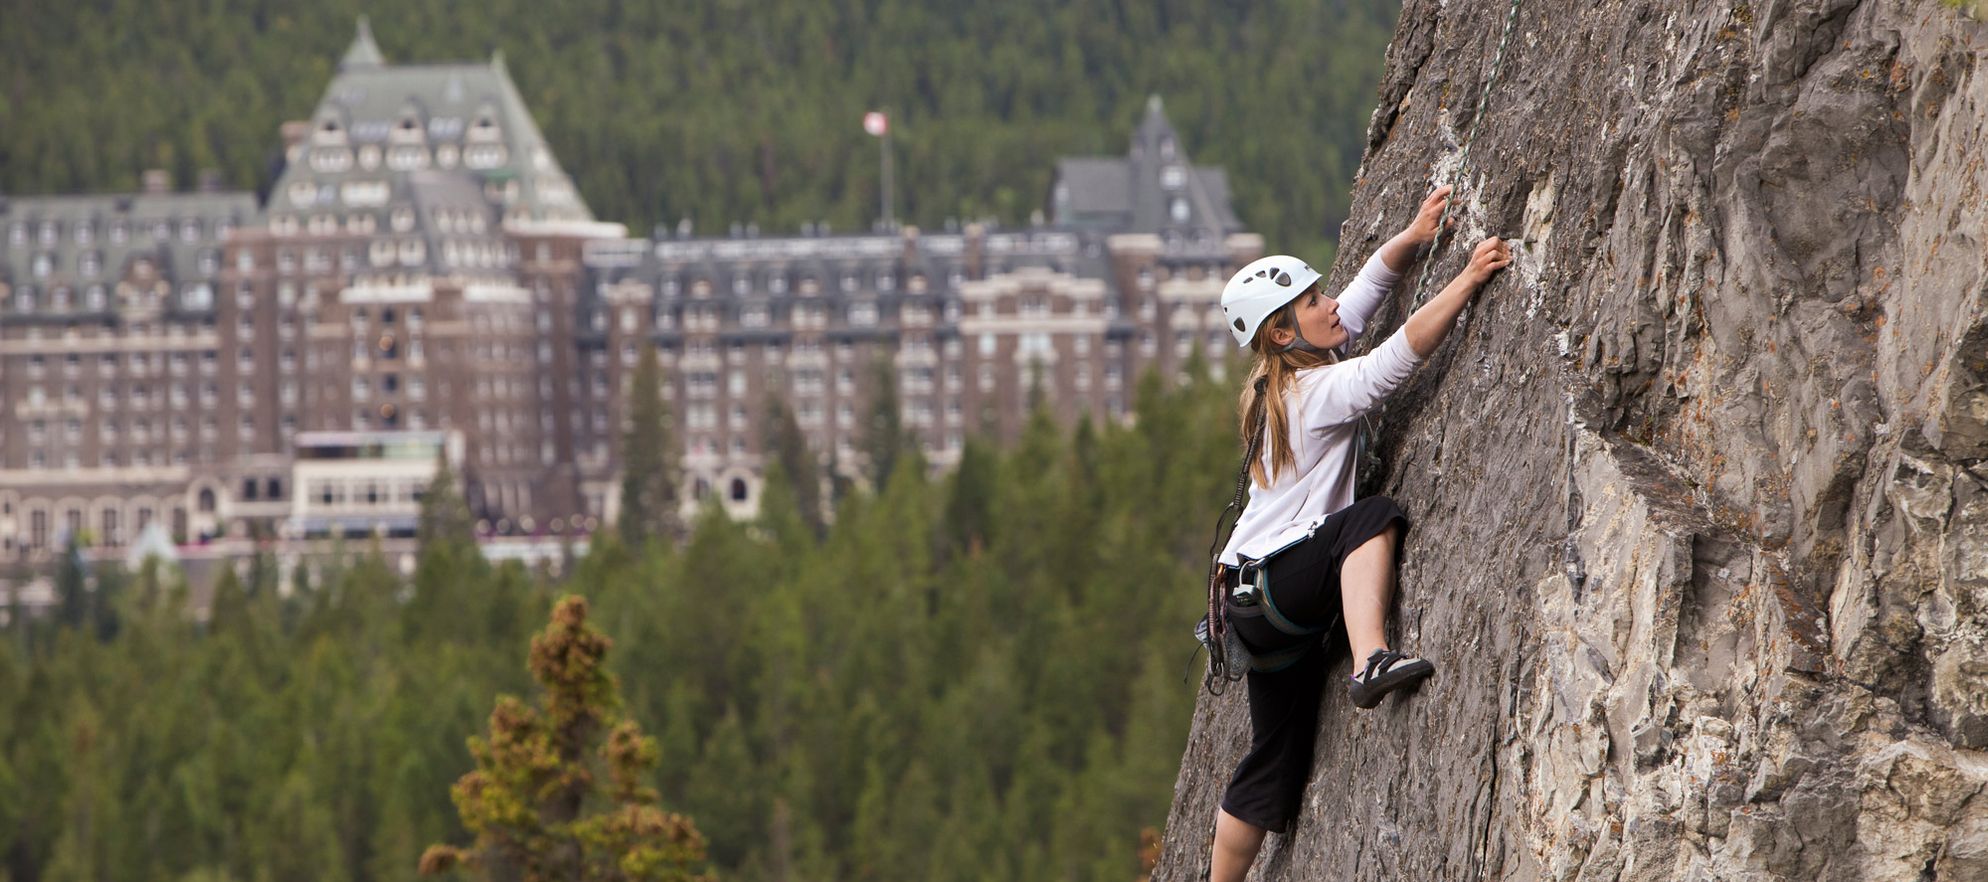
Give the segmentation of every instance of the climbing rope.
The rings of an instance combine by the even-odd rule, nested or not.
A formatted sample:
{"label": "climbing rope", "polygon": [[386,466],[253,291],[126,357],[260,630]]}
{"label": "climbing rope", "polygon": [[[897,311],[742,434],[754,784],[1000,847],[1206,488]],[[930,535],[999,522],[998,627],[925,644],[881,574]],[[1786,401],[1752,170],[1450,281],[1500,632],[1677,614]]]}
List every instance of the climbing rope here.
{"label": "climbing rope", "polygon": [[[1466,180],[1470,153],[1477,127],[1487,108],[1489,95],[1500,81],[1504,56],[1522,0],[1511,0],[1497,47],[1494,53],[1492,68],[1480,92],[1462,148],[1450,196],[1438,221],[1436,236],[1421,254],[1422,266],[1410,305],[1410,312],[1423,305],[1435,253],[1441,246],[1450,213],[1459,200],[1460,183]],[[1356,484],[1358,473],[1369,473],[1379,466],[1379,456],[1372,451],[1378,432],[1370,412],[1362,415],[1362,425],[1355,438]]]}
{"label": "climbing rope", "polygon": [[1411,309],[1420,307],[1423,303],[1435,252],[1440,247],[1451,209],[1457,204],[1462,182],[1468,181],[1469,158],[1478,122],[1482,119],[1491,93],[1500,80],[1504,55],[1522,0],[1511,0],[1503,28],[1494,57],[1491,72],[1479,94],[1477,103],[1470,122],[1470,129],[1464,140],[1450,196],[1439,219],[1435,239],[1430,243],[1411,303]]}

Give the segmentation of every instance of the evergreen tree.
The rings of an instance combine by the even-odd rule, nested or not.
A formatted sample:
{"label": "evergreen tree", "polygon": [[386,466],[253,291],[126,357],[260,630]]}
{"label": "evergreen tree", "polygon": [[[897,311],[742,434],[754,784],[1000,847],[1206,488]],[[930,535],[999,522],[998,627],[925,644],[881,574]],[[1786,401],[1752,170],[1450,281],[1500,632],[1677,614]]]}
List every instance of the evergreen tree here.
{"label": "evergreen tree", "polygon": [[662,373],[655,347],[645,344],[626,391],[626,421],[621,452],[623,472],[618,528],[623,541],[634,550],[655,539],[674,539],[679,533],[677,471],[679,467],[668,409],[661,395]]}
{"label": "evergreen tree", "polygon": [[480,871],[494,879],[627,880],[696,881],[695,867],[704,862],[704,840],[691,819],[659,809],[657,791],[643,783],[659,761],[658,745],[636,722],[621,717],[618,683],[602,664],[612,642],[587,623],[587,602],[574,595],[560,600],[546,629],[532,641],[529,669],[545,696],[535,707],[506,695],[491,714],[488,735],[468,741],[478,768],[459,779],[450,792],[465,825],[477,838],[469,849],[434,844],[421,858],[420,873],[435,876],[461,867]]}
{"label": "evergreen tree", "polygon": [[794,503],[803,521],[816,537],[822,534],[825,523],[823,519],[820,463],[799,426],[787,401],[778,395],[768,399],[763,447],[779,465],[792,492]]}
{"label": "evergreen tree", "polygon": [[897,376],[893,362],[888,355],[879,355],[872,364],[869,402],[860,442],[867,457],[868,473],[873,490],[881,492],[907,448],[915,446],[903,424],[898,392]]}
{"label": "evergreen tree", "polygon": [[475,542],[473,518],[459,487],[445,451],[438,453],[435,473],[421,500],[417,532],[418,543],[424,550],[440,547],[473,547]]}
{"label": "evergreen tree", "polygon": [[56,621],[65,628],[81,629],[92,620],[94,607],[87,565],[82,557],[79,537],[71,535],[64,546],[58,560],[54,581],[57,595],[57,608]]}

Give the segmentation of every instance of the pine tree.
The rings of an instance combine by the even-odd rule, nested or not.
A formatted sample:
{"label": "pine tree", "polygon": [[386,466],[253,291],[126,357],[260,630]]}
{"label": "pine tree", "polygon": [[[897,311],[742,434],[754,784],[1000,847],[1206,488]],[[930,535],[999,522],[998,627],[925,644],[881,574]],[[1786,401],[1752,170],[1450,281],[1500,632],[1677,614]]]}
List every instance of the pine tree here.
{"label": "pine tree", "polygon": [[624,542],[634,550],[657,538],[675,538],[682,530],[678,517],[677,459],[667,406],[661,398],[662,372],[654,346],[645,346],[627,387],[626,419],[621,455],[623,472],[618,528]]}
{"label": "pine tree", "polygon": [[545,696],[534,706],[508,695],[500,698],[490,717],[488,735],[468,739],[477,769],[463,776],[450,791],[462,822],[477,838],[469,849],[433,844],[419,861],[422,875],[437,875],[461,868],[483,871],[487,878],[685,882],[710,878],[694,872],[705,861],[705,840],[690,819],[658,808],[659,794],[643,782],[659,762],[659,745],[635,721],[622,718],[618,683],[603,663],[612,642],[587,623],[587,602],[571,594],[559,602],[546,629],[531,642],[530,670]]}
{"label": "pine tree", "polygon": [[824,528],[822,504],[820,463],[795,419],[792,409],[783,397],[769,397],[765,436],[762,449],[768,452],[781,467],[791,489],[800,516],[815,536],[820,537]]}
{"label": "pine tree", "polygon": [[880,355],[873,364],[868,415],[863,427],[862,444],[868,460],[868,472],[873,490],[881,492],[897,465],[899,459],[912,444],[903,425],[898,395],[896,370],[888,355]]}
{"label": "pine tree", "polygon": [[474,527],[471,513],[457,483],[446,452],[437,454],[436,472],[422,498],[416,538],[424,550],[441,546],[465,547],[474,545]]}
{"label": "pine tree", "polygon": [[81,629],[88,623],[94,613],[87,566],[81,555],[80,543],[77,537],[71,535],[59,559],[55,577],[55,584],[58,597],[57,620],[63,627]]}

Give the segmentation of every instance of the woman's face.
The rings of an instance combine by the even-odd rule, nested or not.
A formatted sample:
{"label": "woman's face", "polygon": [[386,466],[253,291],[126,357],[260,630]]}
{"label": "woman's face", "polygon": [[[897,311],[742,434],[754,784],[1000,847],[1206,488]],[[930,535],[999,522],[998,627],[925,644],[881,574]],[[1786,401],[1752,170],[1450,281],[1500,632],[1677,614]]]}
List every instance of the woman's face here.
{"label": "woman's face", "polygon": [[[1294,313],[1299,330],[1306,341],[1321,349],[1331,349],[1346,343],[1350,336],[1342,326],[1338,314],[1338,303],[1336,299],[1324,296],[1316,285],[1294,301]],[[1270,341],[1280,347],[1289,345],[1296,336],[1287,328],[1272,328]]]}

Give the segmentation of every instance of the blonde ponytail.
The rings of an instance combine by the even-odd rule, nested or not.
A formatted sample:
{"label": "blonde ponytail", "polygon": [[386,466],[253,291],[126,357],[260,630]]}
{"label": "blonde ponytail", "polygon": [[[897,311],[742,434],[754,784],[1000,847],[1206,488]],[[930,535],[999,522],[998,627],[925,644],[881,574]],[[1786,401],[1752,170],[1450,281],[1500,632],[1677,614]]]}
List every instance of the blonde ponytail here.
{"label": "blonde ponytail", "polygon": [[1277,327],[1297,331],[1295,299],[1261,323],[1251,346],[1255,356],[1238,403],[1240,435],[1246,449],[1253,434],[1259,430],[1265,433],[1260,449],[1267,451],[1269,464],[1266,470],[1263,456],[1254,458],[1249,467],[1254,484],[1267,488],[1286,467],[1295,468],[1295,457],[1290,440],[1290,415],[1284,403],[1287,395],[1295,389],[1298,371],[1338,362],[1336,351],[1312,352],[1279,349],[1269,341],[1270,331]]}

